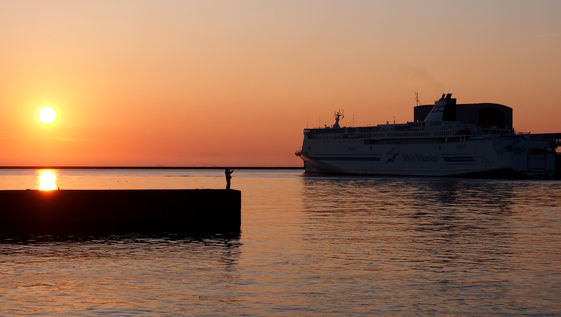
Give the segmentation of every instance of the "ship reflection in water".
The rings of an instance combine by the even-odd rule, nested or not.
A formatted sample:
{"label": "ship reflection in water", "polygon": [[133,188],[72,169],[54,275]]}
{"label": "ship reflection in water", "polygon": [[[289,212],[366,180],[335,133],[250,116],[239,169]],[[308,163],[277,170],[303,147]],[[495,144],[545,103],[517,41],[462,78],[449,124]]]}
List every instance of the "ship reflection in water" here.
{"label": "ship reflection in water", "polygon": [[38,175],[37,188],[44,191],[55,190],[57,189],[57,178],[56,171],[54,170],[38,170]]}
{"label": "ship reflection in water", "polygon": [[[336,255],[335,265],[326,268],[326,278],[347,281],[347,287],[358,289],[371,303],[377,303],[375,313],[385,313],[399,307],[415,307],[414,311],[453,314],[477,313],[520,313],[531,307],[538,313],[559,312],[561,305],[559,294],[561,258],[558,251],[561,246],[558,237],[560,227],[561,195],[552,197],[551,192],[561,193],[560,183],[436,178],[365,178],[343,177],[304,177],[303,200],[307,238],[325,256]],[[361,271],[370,272],[360,276],[360,284],[352,286],[353,277]],[[345,265],[350,269],[342,274],[335,270],[336,265]]]}

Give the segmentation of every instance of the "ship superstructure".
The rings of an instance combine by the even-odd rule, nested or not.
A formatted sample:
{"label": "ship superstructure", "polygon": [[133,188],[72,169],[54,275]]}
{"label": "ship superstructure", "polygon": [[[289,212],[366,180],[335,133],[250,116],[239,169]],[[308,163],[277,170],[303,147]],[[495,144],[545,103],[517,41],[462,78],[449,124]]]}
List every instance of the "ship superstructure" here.
{"label": "ship superstructure", "polygon": [[463,175],[551,177],[555,174],[556,148],[560,145],[561,133],[539,134],[516,134],[512,128],[512,111],[509,107],[493,104],[457,105],[451,94],[445,94],[432,106],[416,106],[415,111],[416,121],[399,124],[383,124],[375,126],[351,127],[340,127],[342,115],[337,112],[335,124],[330,127],[304,130],[304,139],[301,151],[296,154],[303,159],[306,172],[367,175],[459,176]]}

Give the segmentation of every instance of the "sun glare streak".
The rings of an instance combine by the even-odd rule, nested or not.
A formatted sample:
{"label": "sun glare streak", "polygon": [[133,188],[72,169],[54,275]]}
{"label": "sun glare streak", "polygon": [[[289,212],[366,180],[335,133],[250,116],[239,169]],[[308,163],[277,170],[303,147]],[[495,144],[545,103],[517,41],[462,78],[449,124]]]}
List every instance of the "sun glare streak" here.
{"label": "sun glare streak", "polygon": [[57,178],[55,172],[51,170],[41,170],[39,172],[38,185],[38,189],[46,191],[51,190],[56,190],[57,186],[56,182]]}

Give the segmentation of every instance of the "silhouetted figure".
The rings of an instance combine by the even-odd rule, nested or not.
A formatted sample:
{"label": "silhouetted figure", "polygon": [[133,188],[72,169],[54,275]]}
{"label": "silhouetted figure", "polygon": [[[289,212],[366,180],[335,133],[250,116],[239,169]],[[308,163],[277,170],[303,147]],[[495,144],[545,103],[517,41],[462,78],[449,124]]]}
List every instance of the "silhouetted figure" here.
{"label": "silhouetted figure", "polygon": [[230,189],[231,181],[232,176],[231,175],[234,171],[228,168],[225,169],[226,184],[226,189],[228,190]]}

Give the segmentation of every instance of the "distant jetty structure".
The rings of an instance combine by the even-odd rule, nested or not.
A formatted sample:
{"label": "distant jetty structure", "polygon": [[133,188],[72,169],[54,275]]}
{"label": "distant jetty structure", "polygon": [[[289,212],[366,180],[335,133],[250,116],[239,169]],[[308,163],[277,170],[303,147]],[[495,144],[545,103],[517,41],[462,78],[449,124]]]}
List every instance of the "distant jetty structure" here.
{"label": "distant jetty structure", "polygon": [[78,235],[101,234],[141,233],[221,234],[239,234],[241,225],[241,192],[237,190],[205,189],[141,189],[137,190],[0,190],[0,236],[5,238],[35,235]]}

